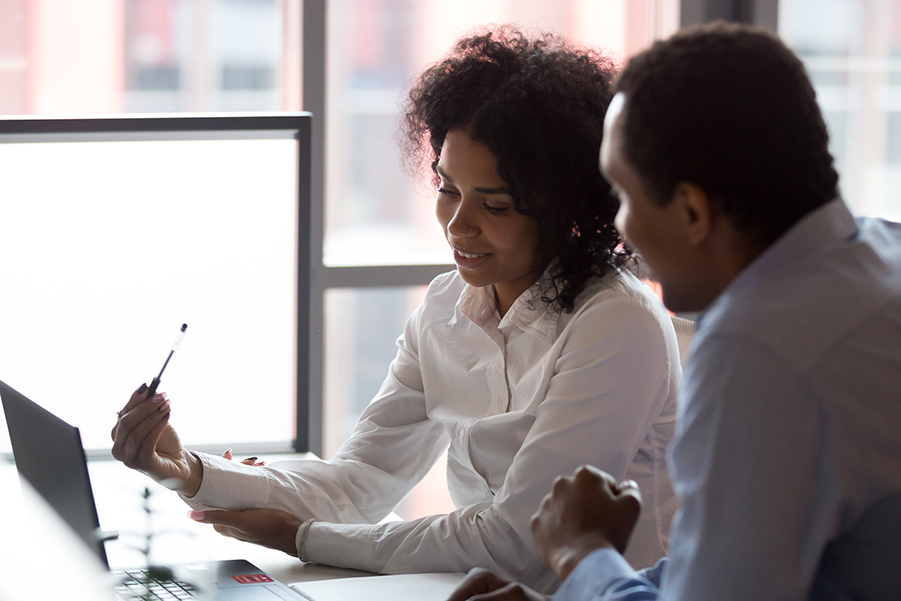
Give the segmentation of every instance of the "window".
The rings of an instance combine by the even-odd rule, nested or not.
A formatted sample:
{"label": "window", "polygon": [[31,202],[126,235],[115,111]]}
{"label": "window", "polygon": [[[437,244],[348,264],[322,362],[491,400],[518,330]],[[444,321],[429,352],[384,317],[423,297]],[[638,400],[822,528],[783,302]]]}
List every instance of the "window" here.
{"label": "window", "polygon": [[[8,224],[0,241],[0,279],[5,293],[0,298],[0,362],[3,380],[81,429],[86,448],[108,448],[113,416],[139,381],[149,382],[162,366],[182,322],[189,323],[190,332],[163,378],[163,388],[180,391],[172,411],[190,447],[278,443],[287,451],[294,436],[294,389],[307,387],[307,352],[309,250],[296,242],[309,238],[309,115],[276,115],[252,117],[0,120],[0,162],[6,169],[0,185],[0,222]],[[259,398],[267,399],[263,411],[257,410]]]}
{"label": "window", "polygon": [[779,33],[804,61],[813,84],[830,133],[831,150],[836,162],[843,196],[858,214],[880,216],[901,222],[901,0],[780,0]]}

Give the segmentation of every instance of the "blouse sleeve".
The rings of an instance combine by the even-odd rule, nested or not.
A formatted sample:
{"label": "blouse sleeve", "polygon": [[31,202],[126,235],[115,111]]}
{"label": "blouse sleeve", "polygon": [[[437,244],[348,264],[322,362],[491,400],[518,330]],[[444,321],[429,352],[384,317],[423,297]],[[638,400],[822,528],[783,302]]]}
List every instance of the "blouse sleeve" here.
{"label": "blouse sleeve", "polygon": [[587,307],[571,324],[545,397],[538,407],[535,421],[492,502],[465,507],[446,515],[368,526],[314,522],[305,543],[307,557],[320,563],[384,573],[464,571],[478,565],[515,579],[548,594],[560,584],[540,558],[531,535],[530,518],[558,475],[570,474],[580,465],[591,462],[621,479],[671,390],[673,368],[663,321],[648,308],[630,299],[608,301]]}

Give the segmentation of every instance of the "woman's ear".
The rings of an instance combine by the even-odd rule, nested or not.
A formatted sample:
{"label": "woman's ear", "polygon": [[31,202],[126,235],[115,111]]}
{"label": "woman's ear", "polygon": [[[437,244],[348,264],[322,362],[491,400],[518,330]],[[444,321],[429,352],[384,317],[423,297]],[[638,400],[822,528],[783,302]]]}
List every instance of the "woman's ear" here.
{"label": "woman's ear", "polygon": [[707,241],[711,233],[714,218],[712,205],[708,196],[699,186],[686,182],[680,182],[676,187],[672,199],[680,219],[685,239],[690,245],[697,246]]}

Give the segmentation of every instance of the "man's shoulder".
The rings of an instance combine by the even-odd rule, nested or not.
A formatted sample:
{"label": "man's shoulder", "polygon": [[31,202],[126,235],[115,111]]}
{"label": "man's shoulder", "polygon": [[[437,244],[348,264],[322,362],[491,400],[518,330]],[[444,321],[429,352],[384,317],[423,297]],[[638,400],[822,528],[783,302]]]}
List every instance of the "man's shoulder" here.
{"label": "man's shoulder", "polygon": [[874,225],[883,238],[879,244],[872,244],[864,229],[859,235],[859,239],[842,246],[791,262],[770,273],[758,274],[750,284],[726,292],[703,317],[698,339],[721,337],[731,338],[733,344],[743,341],[769,348],[803,371],[815,364],[821,354],[833,348],[840,341],[851,337],[873,320],[901,313],[901,225],[896,230],[893,238],[882,228]]}

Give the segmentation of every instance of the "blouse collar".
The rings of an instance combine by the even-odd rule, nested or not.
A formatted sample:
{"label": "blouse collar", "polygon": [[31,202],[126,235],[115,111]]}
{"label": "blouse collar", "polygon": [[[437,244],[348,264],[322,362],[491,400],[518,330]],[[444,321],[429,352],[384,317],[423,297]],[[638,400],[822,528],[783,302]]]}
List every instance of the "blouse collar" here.
{"label": "blouse collar", "polygon": [[490,334],[497,329],[503,331],[516,327],[549,343],[555,341],[557,321],[560,314],[553,306],[541,299],[542,292],[547,290],[552,284],[548,269],[533,285],[517,298],[503,317],[499,314],[494,286],[473,287],[467,284],[459,298],[450,325],[454,325],[459,319],[464,316]]}

